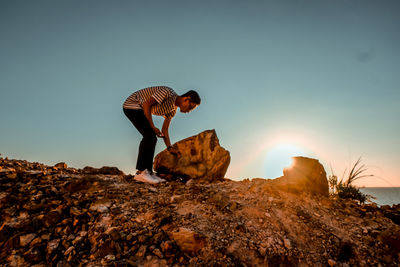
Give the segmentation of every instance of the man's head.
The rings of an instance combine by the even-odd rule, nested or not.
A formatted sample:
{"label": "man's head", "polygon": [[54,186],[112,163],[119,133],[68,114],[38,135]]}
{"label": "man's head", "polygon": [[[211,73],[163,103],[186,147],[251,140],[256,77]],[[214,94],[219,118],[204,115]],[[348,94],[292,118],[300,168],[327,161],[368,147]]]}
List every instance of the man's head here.
{"label": "man's head", "polygon": [[182,99],[182,101],[180,107],[180,111],[184,113],[185,113],[189,112],[193,110],[199,105],[200,105],[201,101],[200,97],[196,91],[192,90],[191,90],[186,93],[180,96]]}

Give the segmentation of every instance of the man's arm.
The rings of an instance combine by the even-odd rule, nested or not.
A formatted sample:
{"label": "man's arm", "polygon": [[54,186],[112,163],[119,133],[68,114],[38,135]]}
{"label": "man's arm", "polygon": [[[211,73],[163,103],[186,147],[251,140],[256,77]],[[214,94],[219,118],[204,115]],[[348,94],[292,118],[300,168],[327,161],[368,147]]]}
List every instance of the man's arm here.
{"label": "man's arm", "polygon": [[152,97],[151,97],[146,101],[144,102],[142,106],[144,113],[145,116],[149,122],[152,129],[153,129],[157,136],[162,137],[162,135],[161,131],[157,128],[155,126],[152,119],[151,111],[151,107],[157,104],[157,101]]}
{"label": "man's arm", "polygon": [[166,118],[164,121],[162,128],[162,132],[164,141],[166,146],[167,146],[167,150],[171,153],[179,157],[180,157],[181,153],[175,148],[174,149],[171,145],[168,131],[171,120],[171,119]]}
{"label": "man's arm", "polygon": [[171,120],[170,118],[166,118],[164,121],[163,125],[162,126],[162,130],[161,130],[163,135],[164,141],[166,146],[169,147],[171,146],[168,130],[170,125]]}

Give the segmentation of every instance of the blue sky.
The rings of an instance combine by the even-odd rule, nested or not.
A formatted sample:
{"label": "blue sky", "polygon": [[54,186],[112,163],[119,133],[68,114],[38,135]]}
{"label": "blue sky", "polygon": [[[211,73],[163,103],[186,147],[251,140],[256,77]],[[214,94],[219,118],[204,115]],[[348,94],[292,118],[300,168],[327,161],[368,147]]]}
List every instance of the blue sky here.
{"label": "blue sky", "polygon": [[[359,185],[400,186],[400,122],[400,36],[398,32],[400,25],[400,1],[143,1],[16,1],[0,0],[0,152],[3,156],[52,164],[62,161],[74,167],[111,165],[131,174],[134,170],[140,136],[122,113],[122,102],[134,91],[151,85],[168,85],[181,95],[191,88],[197,90],[202,98],[202,105],[191,114],[178,113],[171,123],[170,134],[172,143],[210,128],[216,129],[221,145],[230,151],[232,160],[226,176],[235,179],[279,176],[282,168],[277,162],[281,154],[295,153],[318,158],[329,172],[330,166],[340,174],[361,155],[369,170],[378,178],[362,181]],[[156,153],[164,149],[163,141],[159,140]],[[161,127],[162,118],[154,121]]]}

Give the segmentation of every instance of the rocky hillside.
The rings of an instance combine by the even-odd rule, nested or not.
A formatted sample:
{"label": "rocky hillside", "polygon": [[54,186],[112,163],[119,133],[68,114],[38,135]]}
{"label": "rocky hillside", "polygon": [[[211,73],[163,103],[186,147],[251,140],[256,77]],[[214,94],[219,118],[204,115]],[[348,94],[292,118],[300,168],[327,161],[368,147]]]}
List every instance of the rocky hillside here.
{"label": "rocky hillside", "polygon": [[215,183],[207,183],[172,181],[162,184],[153,185],[136,182],[115,168],[106,167],[98,169],[88,167],[83,169],[68,168],[64,163],[51,166],[19,160],[0,159],[0,265],[9,266],[218,266],[398,266],[400,262],[400,206],[378,208],[374,204],[360,206],[353,202],[289,192],[262,179],[243,180],[239,182],[227,180]]}

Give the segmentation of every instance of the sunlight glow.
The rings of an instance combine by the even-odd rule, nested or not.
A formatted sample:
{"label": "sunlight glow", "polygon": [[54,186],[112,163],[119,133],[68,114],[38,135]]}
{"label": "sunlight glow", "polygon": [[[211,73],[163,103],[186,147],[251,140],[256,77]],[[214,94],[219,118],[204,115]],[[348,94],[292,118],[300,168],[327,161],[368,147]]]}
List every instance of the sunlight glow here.
{"label": "sunlight glow", "polygon": [[246,143],[246,148],[250,148],[248,153],[242,148],[241,152],[244,155],[239,162],[229,168],[229,177],[238,178],[253,178],[257,177],[264,178],[275,178],[283,175],[283,169],[289,167],[292,162],[292,157],[297,156],[302,156],[320,159],[323,151],[320,140],[313,135],[296,129],[280,129],[276,131],[255,132],[251,137],[252,142]]}
{"label": "sunlight glow", "polygon": [[288,143],[282,143],[274,146],[267,150],[266,156],[264,162],[264,172],[266,177],[271,178],[275,178],[283,175],[283,169],[289,167],[292,163],[292,157],[297,156],[307,156],[306,150],[297,145]]}

